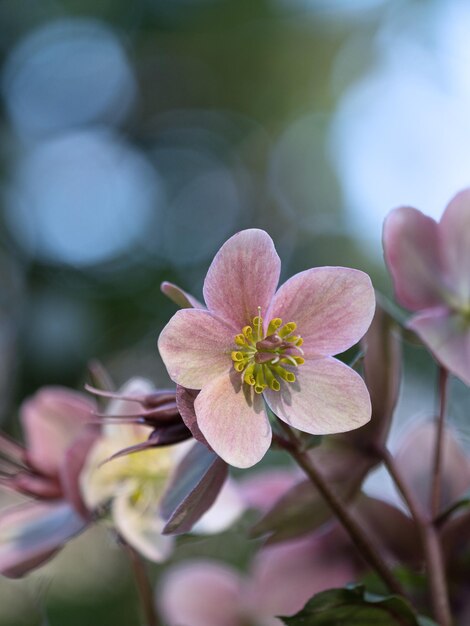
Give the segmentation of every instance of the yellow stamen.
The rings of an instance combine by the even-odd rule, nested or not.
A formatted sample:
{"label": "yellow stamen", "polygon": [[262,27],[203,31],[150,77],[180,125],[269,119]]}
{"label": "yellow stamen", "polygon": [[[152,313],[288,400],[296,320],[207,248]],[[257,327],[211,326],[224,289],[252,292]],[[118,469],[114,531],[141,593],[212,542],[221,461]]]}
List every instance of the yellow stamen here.
{"label": "yellow stamen", "polygon": [[279,391],[280,389],[280,385],[279,381],[275,378],[269,366],[268,365],[264,365],[263,367],[266,381],[268,385],[271,389],[275,391]]}
{"label": "yellow stamen", "polygon": [[279,365],[274,365],[273,368],[274,372],[277,374],[284,380],[291,383],[295,382],[296,378],[294,374],[283,367]]}
{"label": "yellow stamen", "polygon": [[250,341],[252,341],[253,337],[253,330],[251,326],[244,326],[242,330],[243,335]]}
{"label": "yellow stamen", "polygon": [[282,318],[273,318],[269,323],[265,332],[260,307],[258,307],[258,315],[252,318],[252,324],[242,328],[242,332],[234,336],[234,342],[238,349],[232,350],[231,355],[235,371],[241,374],[242,382],[254,388],[255,393],[262,394],[267,387],[274,391],[280,391],[282,384],[295,382],[296,376],[290,369],[304,364],[303,352],[300,348],[302,341],[301,336],[293,334],[297,327],[296,322],[289,322],[283,325]]}
{"label": "yellow stamen", "polygon": [[245,338],[243,334],[239,334],[235,336],[235,343],[239,346],[245,346],[246,344]]}
{"label": "yellow stamen", "polygon": [[282,327],[282,319],[278,318],[273,318],[275,319],[271,320],[268,326],[267,334],[268,336],[274,334],[281,325]]}
{"label": "yellow stamen", "polygon": [[254,386],[256,382],[254,376],[255,364],[254,362],[249,364],[246,368],[243,379],[244,381],[245,382],[251,386]]}
{"label": "yellow stamen", "polygon": [[279,333],[278,333],[281,338],[285,338],[286,337],[296,330],[297,326],[295,322],[290,322],[286,324],[279,330]]}

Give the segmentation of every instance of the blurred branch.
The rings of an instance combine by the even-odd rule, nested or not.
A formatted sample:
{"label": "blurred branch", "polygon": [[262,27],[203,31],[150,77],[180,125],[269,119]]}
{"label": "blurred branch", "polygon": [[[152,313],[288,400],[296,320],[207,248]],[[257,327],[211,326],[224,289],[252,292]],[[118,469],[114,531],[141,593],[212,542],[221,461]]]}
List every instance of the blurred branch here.
{"label": "blurred branch", "polygon": [[146,626],[163,626],[156,613],[152,589],[148,577],[144,561],[136,551],[121,538],[121,544],[128,555],[132,568],[136,585],[138,591],[142,609],[145,616]]}
{"label": "blurred branch", "polygon": [[444,427],[447,396],[448,380],[448,372],[444,367],[439,367],[439,380],[438,384],[439,392],[439,416],[437,422],[435,446],[433,472],[432,477],[431,500],[431,514],[433,518],[437,517],[439,513],[441,496],[441,484],[442,462],[444,439]]}
{"label": "blurred branch", "polygon": [[430,590],[430,595],[435,616],[440,626],[451,626],[452,622],[444,564],[441,544],[437,528],[433,520],[422,507],[418,499],[414,497],[395,462],[394,458],[387,448],[383,448],[378,451],[385,465],[409,509],[420,535],[427,568]]}
{"label": "blurred branch", "polygon": [[399,582],[394,576],[371,539],[366,534],[353,515],[330,487],[320,472],[307,452],[302,451],[297,437],[288,425],[280,421],[281,426],[285,433],[290,445],[287,450],[292,456],[321,494],[349,535],[353,543],[357,548],[361,555],[378,574],[389,589],[393,592],[406,597],[406,593]]}

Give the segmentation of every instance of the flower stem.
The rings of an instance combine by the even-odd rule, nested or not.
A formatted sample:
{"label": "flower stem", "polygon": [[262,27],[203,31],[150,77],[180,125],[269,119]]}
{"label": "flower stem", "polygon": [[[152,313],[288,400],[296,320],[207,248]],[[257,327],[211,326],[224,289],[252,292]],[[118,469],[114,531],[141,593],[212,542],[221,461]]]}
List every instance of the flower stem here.
{"label": "flower stem", "polygon": [[427,514],[421,504],[410,490],[395,462],[394,458],[387,449],[383,447],[379,453],[389,473],[401,494],[412,516],[420,536],[424,554],[429,581],[430,593],[434,614],[440,626],[451,626],[452,621],[442,550],[438,531],[433,521]]}
{"label": "flower stem", "polygon": [[157,616],[155,608],[152,590],[148,577],[145,565],[139,553],[126,543],[122,541],[123,546],[128,555],[132,568],[136,585],[138,592],[142,609],[145,616],[146,626],[162,626]]}
{"label": "flower stem", "polygon": [[377,573],[390,591],[406,597],[406,593],[383,559],[379,551],[370,538],[365,533],[360,525],[352,514],[338,497],[325,480],[323,476],[316,467],[311,457],[305,452],[300,449],[298,439],[289,426],[281,423],[291,445],[287,449],[317,489],[349,535],[362,556]]}
{"label": "flower stem", "polygon": [[444,367],[439,367],[439,414],[437,424],[435,444],[433,466],[431,494],[431,513],[433,519],[439,515],[441,495],[441,485],[442,463],[444,440],[444,428],[446,407],[447,395],[448,372]]}

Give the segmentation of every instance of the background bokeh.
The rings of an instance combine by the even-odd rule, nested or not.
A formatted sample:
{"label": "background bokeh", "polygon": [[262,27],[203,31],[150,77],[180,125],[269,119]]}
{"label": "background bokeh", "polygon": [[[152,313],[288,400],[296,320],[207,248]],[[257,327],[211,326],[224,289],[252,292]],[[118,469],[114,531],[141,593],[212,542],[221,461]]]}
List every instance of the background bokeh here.
{"label": "background bokeh", "polygon": [[[44,384],[82,385],[90,358],[101,358],[118,383],[135,374],[148,376],[160,385],[169,382],[155,348],[158,331],[176,308],[159,293],[160,281],[170,279],[199,296],[207,265],[222,242],[239,229],[255,226],[266,229],[273,237],[284,262],[284,276],[315,265],[347,265],[369,271],[378,289],[392,296],[381,254],[381,224],[387,211],[400,204],[416,205],[437,218],[452,195],[470,181],[470,4],[461,0],[18,0],[0,0],[1,103],[0,134],[0,348],[0,419],[4,427],[17,434],[16,412],[20,400]],[[59,624],[137,624],[134,592],[123,559],[104,533],[97,529],[73,543],[55,563],[22,583],[0,581],[0,624]],[[408,378],[400,408],[402,414],[426,417],[433,411],[433,364],[422,350],[407,348]],[[465,442],[470,438],[462,422],[462,386],[454,380],[451,412]],[[209,551],[230,558],[225,538],[184,547],[181,551]],[[370,480],[370,490],[384,487],[380,473]],[[244,542],[232,537],[231,544],[239,555]]]}

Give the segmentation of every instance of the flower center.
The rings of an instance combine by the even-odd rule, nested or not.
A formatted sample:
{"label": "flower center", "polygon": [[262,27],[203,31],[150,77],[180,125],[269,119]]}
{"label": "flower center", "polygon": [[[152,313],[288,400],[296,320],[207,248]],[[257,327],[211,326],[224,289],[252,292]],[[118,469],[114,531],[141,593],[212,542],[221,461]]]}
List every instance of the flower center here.
{"label": "flower center", "polygon": [[297,378],[290,368],[302,365],[305,361],[302,356],[303,352],[301,348],[303,341],[299,335],[293,335],[297,327],[295,321],[284,324],[280,318],[275,318],[270,321],[265,334],[263,327],[263,321],[260,314],[253,318],[252,324],[244,327],[241,333],[235,336],[234,341],[238,349],[231,352],[231,357],[236,371],[241,373],[242,381],[253,387],[256,393],[260,394],[268,387],[275,391],[279,391],[281,387],[280,379],[292,384]]}

